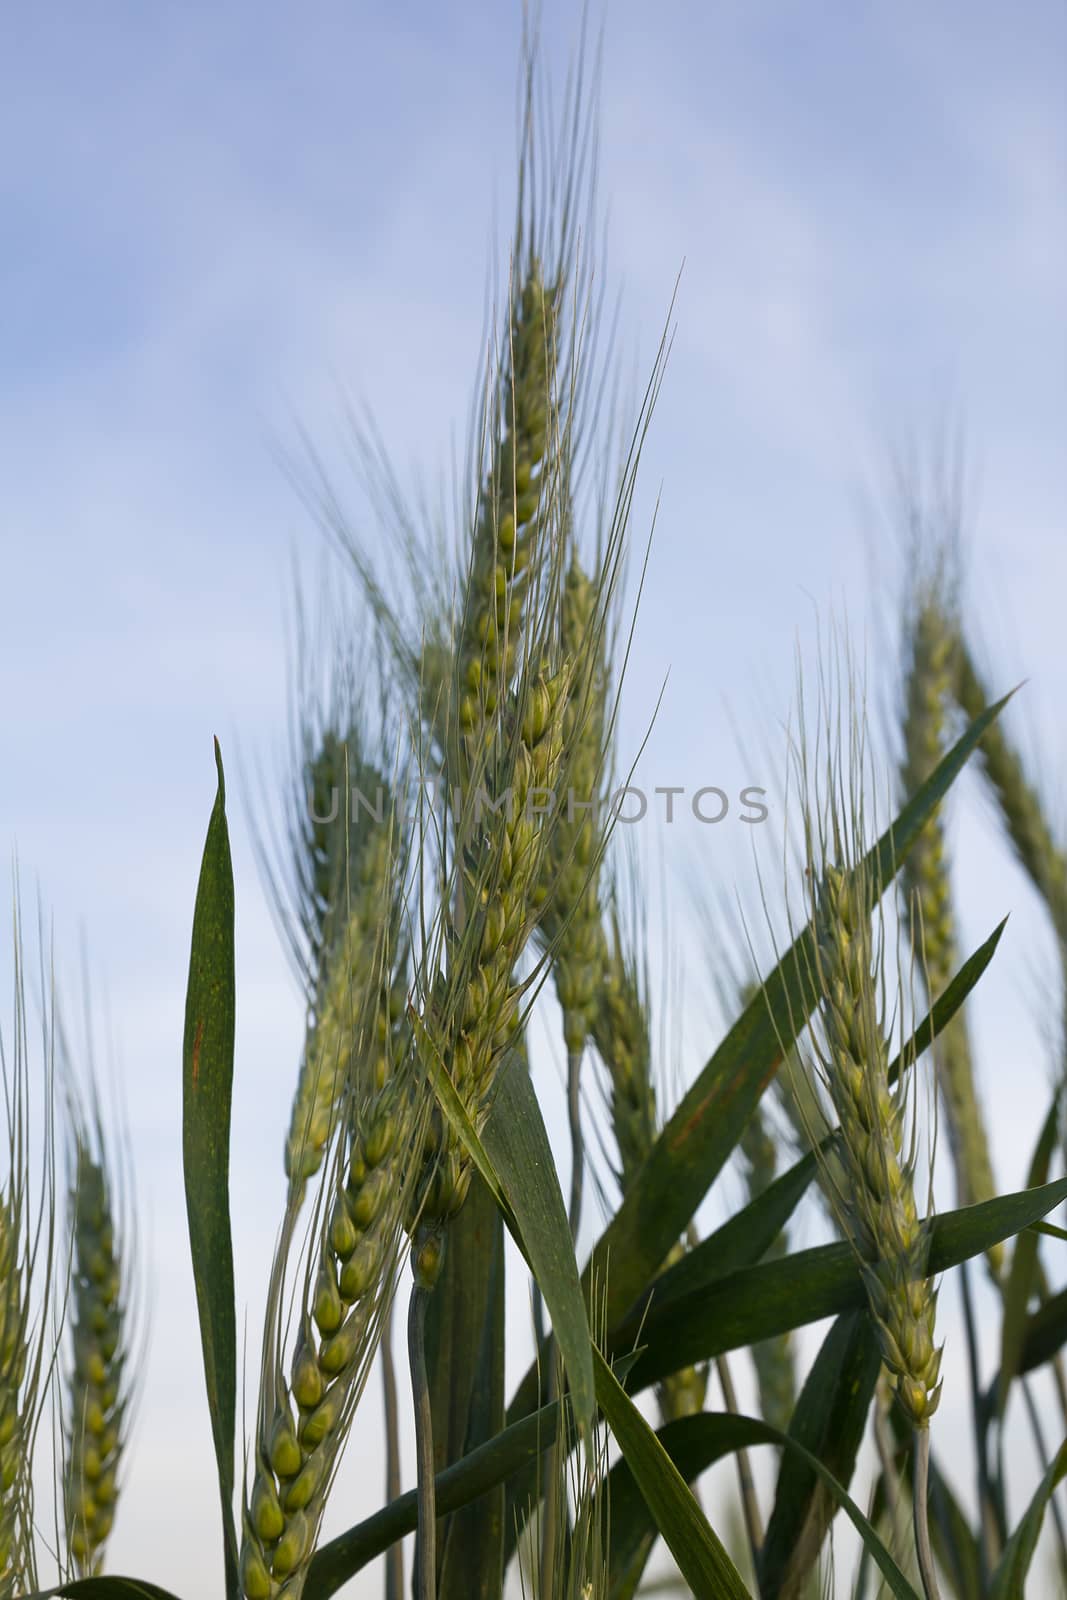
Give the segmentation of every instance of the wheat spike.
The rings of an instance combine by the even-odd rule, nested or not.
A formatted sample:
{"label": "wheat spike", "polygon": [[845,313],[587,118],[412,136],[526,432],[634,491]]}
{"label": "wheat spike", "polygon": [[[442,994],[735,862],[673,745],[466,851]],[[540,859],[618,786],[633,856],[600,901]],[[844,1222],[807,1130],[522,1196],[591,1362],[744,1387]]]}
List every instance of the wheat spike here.
{"label": "wheat spike", "polygon": [[[905,688],[904,759],[901,771],[902,788],[909,797],[929,777],[944,753],[947,708],[956,664],[956,641],[936,591],[926,591],[918,602],[909,629],[909,657]],[[966,1205],[991,1198],[996,1192],[987,1134],[976,1089],[970,1046],[964,1018],[957,1015],[935,1043],[934,1058],[945,1111],[960,1203]],[[927,822],[904,862],[902,880],[907,901],[918,908],[926,984],[933,1000],[947,987],[959,963],[943,824],[940,808]],[[998,1244],[987,1253],[994,1272],[1000,1272],[1004,1249]]]}
{"label": "wheat spike", "polygon": [[514,305],[508,347],[501,371],[497,442],[479,502],[465,603],[456,650],[458,674],[458,723],[466,756],[463,769],[476,765],[483,739],[491,738],[496,716],[512,682],[522,630],[524,607],[537,564],[538,542],[550,498],[552,434],[556,425],[555,384],[557,324],[561,285],[545,286],[538,260],[533,258]]}
{"label": "wheat spike", "polygon": [[83,1133],[76,1140],[72,1194],[74,1246],[72,1341],[73,1359],[69,1385],[70,1399],[66,1493],[69,1546],[81,1576],[93,1575],[102,1569],[104,1548],[114,1520],[129,1398],[126,1376],[126,1306],[110,1184],[103,1160],[93,1155]]}
{"label": "wheat spike", "polygon": [[[445,930],[451,956],[448,971],[439,973],[418,1029],[422,1045],[444,1062],[469,1114],[479,1123],[488,1111],[497,1066],[516,1040],[523,986],[515,977],[515,967],[537,923],[534,888],[542,872],[549,827],[543,797],[555,793],[564,767],[563,719],[570,669],[541,667],[512,701],[512,715],[501,723],[494,783],[473,793],[459,834],[471,840],[462,853],[461,881],[455,888],[462,915],[449,914]],[[426,1153],[427,1175],[420,1194],[416,1273],[430,1284],[437,1278],[443,1225],[460,1209],[469,1186],[470,1161],[440,1114],[436,1115]]]}
{"label": "wheat spike", "polygon": [[564,713],[562,734],[569,754],[567,792],[560,797],[537,896],[543,908],[541,931],[551,950],[567,1053],[580,1056],[594,1025],[606,957],[599,890],[599,871],[603,837],[599,803],[604,766],[608,684],[604,655],[602,596],[573,553],[565,582],[562,603],[562,647],[565,658],[574,663]]}
{"label": "wheat spike", "polygon": [[881,944],[874,941],[868,907],[872,900],[861,866],[844,867],[822,862],[814,899],[815,971],[823,1036],[816,1047],[820,1071],[841,1125],[840,1146],[849,1187],[837,1196],[842,1224],[859,1255],[885,1362],[902,1408],[915,1428],[926,1428],[940,1399],[940,1350],[934,1346],[936,1290],[925,1272],[929,1235],[917,1212],[913,1185],[914,1155],[904,1152],[902,1098],[891,1093],[888,1078],[889,1049],[881,1013],[878,966],[883,958]]}
{"label": "wheat spike", "polygon": [[21,1258],[19,1216],[11,1194],[6,1190],[0,1194],[0,1596],[12,1596],[20,1573],[18,1548],[21,1534],[21,1478],[25,1454],[23,1390],[29,1355],[26,1322],[24,1263]]}
{"label": "wheat spike", "polygon": [[274,1327],[268,1328],[251,1485],[246,1489],[240,1571],[246,1600],[299,1600],[331,1482],[381,1329],[385,1308],[394,1289],[403,1234],[402,1226],[421,1136],[419,1114],[408,1074],[402,1069],[347,1104],[330,1187],[331,1201],[317,1228],[317,1269],[307,1282],[297,1341],[287,1379],[282,1377]]}

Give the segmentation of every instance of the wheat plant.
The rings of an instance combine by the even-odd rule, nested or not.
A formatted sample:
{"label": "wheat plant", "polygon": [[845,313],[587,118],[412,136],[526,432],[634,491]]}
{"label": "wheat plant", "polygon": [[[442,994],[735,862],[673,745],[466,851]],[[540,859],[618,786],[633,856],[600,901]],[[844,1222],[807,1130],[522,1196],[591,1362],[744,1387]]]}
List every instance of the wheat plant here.
{"label": "wheat plant", "polygon": [[[515,223],[487,323],[465,460],[439,519],[408,493],[371,424],[358,423],[355,454],[372,511],[360,527],[310,446],[300,484],[328,534],[339,622],[301,634],[286,778],[268,785],[258,855],[305,1006],[302,1045],[278,1119],[276,1231],[256,1360],[239,1364],[229,1160],[236,1006],[235,895],[222,750],[193,910],[181,1072],[184,1193],[222,1534],[217,1592],[228,1600],[328,1600],[380,1560],[385,1600],[411,1592],[417,1600],[622,1600],[666,1590],[710,1600],[794,1600],[823,1592],[1002,1600],[1041,1592],[1035,1557],[1046,1516],[1063,1565],[1064,1415],[1041,1415],[1032,1383],[1059,1375],[1067,1312],[1051,1252],[1061,1248],[1063,1065],[1028,1169],[1000,1193],[988,1151],[970,994],[995,956],[1004,924],[967,953],[954,904],[956,779],[970,761],[992,790],[1006,834],[1064,942],[1064,850],[983,677],[937,533],[921,518],[900,638],[898,719],[884,750],[867,728],[851,671],[824,673],[815,724],[797,706],[801,848],[779,885],[762,887],[769,926],[791,925],[788,946],[752,963],[709,955],[729,1023],[695,1072],[680,1073],[649,1000],[665,951],[639,910],[648,890],[616,839],[617,795],[640,752],[626,747],[619,710],[634,614],[628,555],[646,551],[634,491],[673,336],[666,328],[643,392],[629,409],[618,400],[619,329],[607,319],[596,237],[597,69],[584,39],[557,112],[529,39],[524,47]],[[0,1597],[176,1600],[171,1573],[105,1574],[110,1528],[138,1459],[127,1427],[136,1360],[113,1152],[131,1149],[98,1109],[60,1103],[71,1159],[70,1272],[57,1249],[48,1110],[42,1139],[30,1137],[25,977],[15,928],[15,1029],[0,1039],[8,1138],[0,1178]],[[957,1341],[939,1307],[977,1259],[993,1265],[999,1327]],[[971,1407],[980,1517],[972,1527],[937,1413],[942,1386]],[[1017,1393],[1027,1406],[1040,1481],[1024,1506],[1009,1495],[1003,1444]],[[35,1470],[48,1471],[41,1407],[59,1391],[66,1423],[52,1537],[34,1499]],[[339,1469],[352,1447],[385,1460],[386,1503],[356,1522]],[[700,1208],[733,1160],[744,1179],[718,1226]],[[710,1510],[702,1475],[724,1458],[737,1468],[729,1502]],[[361,1403],[376,1367],[383,1380],[385,1439],[371,1439]],[[395,1373],[394,1314],[406,1311],[411,1416]],[[935,1215],[931,1186],[947,1145],[958,1206]],[[506,1306],[521,1292],[535,1307],[532,1335],[519,1346]],[[845,1573],[833,1537],[846,1518],[860,1541],[856,1570]],[[570,1134],[558,1165],[545,1126],[550,1105]],[[747,1414],[736,1383],[754,1365],[757,1416]],[[810,1197],[823,1243],[798,1247]],[[416,1441],[412,1481],[402,1483],[404,1423]],[[828,1322],[810,1361],[800,1331]]]}

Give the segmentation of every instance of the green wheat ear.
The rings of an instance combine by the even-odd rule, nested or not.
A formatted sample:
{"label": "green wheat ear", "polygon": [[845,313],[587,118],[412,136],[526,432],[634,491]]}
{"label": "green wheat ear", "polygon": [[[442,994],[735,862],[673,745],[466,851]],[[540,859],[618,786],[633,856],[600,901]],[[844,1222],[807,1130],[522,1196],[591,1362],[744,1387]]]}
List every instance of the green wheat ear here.
{"label": "green wheat ear", "polygon": [[56,1230],[54,1131],[55,1032],[53,999],[42,974],[39,1008],[44,1020],[41,1060],[34,1059],[29,1044],[24,955],[16,875],[12,923],[14,998],[11,1031],[0,1025],[0,1100],[3,1106],[3,1137],[0,1143],[0,1600],[39,1589],[35,1531],[33,1467],[38,1430],[56,1350],[48,1318],[55,1286]]}
{"label": "green wheat ear", "polygon": [[[957,671],[957,637],[947,619],[941,585],[934,583],[921,589],[908,628],[903,727],[904,747],[901,782],[905,795],[911,796],[930,775],[945,751],[948,703]],[[934,1059],[945,1112],[960,1202],[965,1205],[992,1198],[996,1192],[987,1134],[977,1092],[965,1018],[956,1016],[934,1044]],[[926,824],[903,864],[902,881],[907,901],[918,910],[925,981],[933,999],[946,988],[959,963],[943,820],[939,810]],[[1003,1265],[1003,1247],[997,1244],[987,1254],[995,1275]]]}
{"label": "green wheat ear", "polygon": [[[394,866],[394,819],[384,799],[389,790],[372,770],[369,778],[378,780],[369,797],[382,797],[382,812],[332,830],[331,850],[340,860],[330,862],[328,851],[323,864],[329,875],[328,899],[323,899],[323,937],[317,950],[317,997],[294,1098],[285,1152],[286,1175],[301,1186],[320,1166],[351,1072],[383,1087],[396,1052],[402,1048],[406,962],[399,937],[400,889]],[[373,1021],[363,1035],[362,1060],[355,1061],[358,1011],[370,981],[376,994]],[[339,805],[347,815],[349,785],[340,790]]]}
{"label": "green wheat ear", "polygon": [[87,1576],[101,1572],[106,1542],[115,1518],[129,1397],[126,1326],[127,1310],[121,1256],[108,1173],[102,1155],[93,1153],[83,1129],[76,1134],[71,1201],[73,1212],[73,1265],[71,1328],[72,1362],[68,1383],[68,1425],[65,1494],[69,1549],[80,1575]]}
{"label": "green wheat ear", "polygon": [[507,357],[502,369],[495,451],[481,493],[474,533],[465,605],[456,650],[458,678],[457,718],[464,755],[462,771],[477,765],[483,739],[492,737],[496,714],[512,682],[523,632],[524,607],[538,567],[538,548],[553,495],[554,433],[559,421],[555,397],[560,283],[545,285],[539,260],[533,257],[514,304]]}
{"label": "green wheat ear", "polygon": [[[839,1176],[820,1157],[839,1225],[856,1253],[882,1358],[901,1411],[912,1430],[915,1546],[925,1593],[932,1600],[938,1592],[929,1539],[927,1496],[930,1422],[940,1402],[942,1348],[935,1345],[937,1289],[928,1271],[930,1221],[919,1216],[914,1188],[919,1149],[917,1066],[907,1024],[911,997],[912,944],[898,950],[899,974],[889,977],[889,947],[881,907],[885,885],[871,874],[864,801],[870,778],[865,715],[847,655],[822,677],[817,772],[813,772],[801,707],[801,737],[793,754],[803,811],[805,850],[805,911],[811,935],[800,980],[818,999],[808,1034],[811,1066],[839,1121]],[[890,1014],[901,1032],[901,1066],[895,1085],[890,1084]],[[931,1132],[929,1158],[932,1170],[934,1137]]]}
{"label": "green wheat ear", "polygon": [[[290,1600],[302,1591],[337,1466],[384,1327],[405,1245],[403,1228],[425,1136],[425,1099],[416,1080],[404,1003],[408,946],[404,921],[407,844],[392,791],[364,753],[367,743],[349,705],[347,741],[337,740],[331,720],[314,743],[315,709],[305,707],[303,739],[311,800],[298,790],[289,829],[297,915],[305,944],[311,1016],[286,1149],[289,1195],[268,1292],[254,1444],[244,1483],[240,1570],[245,1600]],[[296,1296],[286,1287],[296,1228],[310,1179],[321,1167]]]}
{"label": "green wheat ear", "polygon": [[535,891],[543,907],[541,932],[552,951],[552,963],[568,1055],[580,1056],[594,1027],[606,961],[599,884],[603,845],[602,790],[607,754],[608,692],[604,611],[608,578],[599,589],[583,569],[573,550],[564,585],[561,610],[561,644],[564,658],[573,664],[563,716],[564,741],[569,753],[567,793],[558,797],[541,882]]}
{"label": "green wheat ear", "polygon": [[21,1254],[21,1227],[14,1196],[7,1187],[0,1195],[0,1596],[14,1595],[16,1582],[23,1574],[20,1558],[22,1471],[26,1450],[23,1404],[23,1388],[28,1362],[26,1287]]}

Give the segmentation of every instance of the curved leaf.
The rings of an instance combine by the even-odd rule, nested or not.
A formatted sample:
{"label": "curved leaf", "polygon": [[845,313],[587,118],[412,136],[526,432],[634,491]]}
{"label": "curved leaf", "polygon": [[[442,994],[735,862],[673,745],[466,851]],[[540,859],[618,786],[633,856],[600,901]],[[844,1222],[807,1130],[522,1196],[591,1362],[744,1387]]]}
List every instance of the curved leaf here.
{"label": "curved leaf", "polygon": [[[428,1305],[426,1338],[432,1409],[435,1473],[500,1433],[504,1426],[504,1309],[505,1267],[502,1217],[491,1193],[477,1172],[462,1210],[450,1227],[442,1274]],[[499,1600],[502,1591],[504,1556],[504,1491],[501,1483],[467,1507],[440,1521],[438,1533],[438,1600]]]}
{"label": "curved leaf", "polygon": [[[560,1405],[557,1401],[505,1429],[502,1433],[435,1477],[435,1502],[439,1514],[452,1513],[468,1505],[503,1482],[530,1460],[535,1462],[555,1441],[559,1424]],[[357,1572],[417,1527],[417,1495],[414,1490],[406,1492],[374,1515],[322,1546],[313,1558],[305,1585],[303,1600],[328,1600]]]}
{"label": "curved leaf", "polygon": [[[632,1389],[643,1388],[684,1367],[829,1316],[866,1305],[866,1294],[853,1248],[844,1242],[795,1253],[782,1259],[737,1271],[660,1305],[653,1285],[650,1310],[642,1324],[630,1318],[612,1336],[612,1349],[635,1343],[638,1330],[644,1348],[634,1365]],[[990,1243],[1012,1236],[1067,1198],[1067,1178],[931,1218],[929,1272],[934,1276],[987,1249]]]}
{"label": "curved leaf", "polygon": [[[931,1543],[942,1572],[958,1600],[970,1600],[983,1592],[983,1563],[976,1534],[940,1468],[937,1457],[931,1452],[929,1467],[929,1499]],[[909,1493],[912,1493],[912,1471],[914,1460],[911,1428],[898,1406],[892,1406],[889,1413],[889,1421],[897,1446],[895,1458]],[[884,1483],[881,1504],[884,1504]]]}
{"label": "curved leaf", "polygon": [[989,1600],[1015,1600],[1025,1594],[1025,1582],[1040,1534],[1045,1511],[1054,1489],[1067,1472],[1067,1441],[1064,1441],[1041,1481],[1022,1519],[1006,1545],[993,1576]]}
{"label": "curved leaf", "polygon": [[195,904],[186,1005],[183,1055],[183,1165],[190,1246],[198,1307],[205,1377],[222,1507],[227,1597],[235,1600],[238,1592],[237,1549],[233,1510],[236,1379],[236,1342],[233,1263],[228,1194],[229,1144],[235,1025],[234,937],[234,885],[225,809],[225,782],[220,747],[215,740],[218,790],[209,822]]}
{"label": "curved leaf", "polygon": [[529,1073],[521,1056],[516,1051],[505,1061],[499,1074],[490,1114],[483,1131],[483,1142],[520,1229],[521,1243],[547,1306],[568,1379],[570,1402],[580,1436],[589,1439],[596,1400],[592,1343],[569,1223],[545,1126]]}
{"label": "curved leaf", "polygon": [[[556,1401],[511,1426],[435,1477],[435,1501],[439,1513],[449,1514],[467,1505],[523,1469],[526,1464],[534,1462],[556,1442],[561,1404]],[[410,1490],[370,1517],[321,1547],[313,1558],[303,1593],[303,1600],[327,1600],[357,1572],[417,1526],[417,1493]],[[573,1441],[570,1404],[566,1399],[561,1403],[569,1440]],[[625,1378],[633,1363],[625,1358],[615,1364],[620,1374]]]}
{"label": "curved leaf", "polygon": [[1023,1375],[1050,1361],[1067,1341],[1067,1286],[1027,1318],[1019,1355],[1018,1374]]}
{"label": "curved leaf", "polygon": [[60,1597],[68,1597],[72,1600],[178,1600],[172,1593],[151,1582],[116,1575],[89,1577],[75,1580],[51,1589],[37,1592],[31,1596],[16,1597],[16,1600],[56,1600]]}
{"label": "curved leaf", "polygon": [[[761,1420],[733,1413],[703,1413],[669,1422],[654,1435],[684,1478],[691,1480],[718,1459],[737,1450],[762,1444],[775,1444],[796,1455],[825,1483],[857,1530],[897,1600],[919,1600],[872,1525],[828,1468],[796,1439]],[[648,1532],[648,1513],[642,1511],[640,1491],[630,1480],[627,1462],[619,1462],[609,1476],[612,1535],[611,1554],[612,1600],[619,1600],[626,1594],[625,1575],[630,1561]]]}
{"label": "curved leaf", "polygon": [[[1025,1230],[1018,1237],[1013,1254],[1004,1299],[1001,1340],[1001,1355],[997,1386],[997,1414],[1003,1418],[1011,1382],[1018,1372],[1024,1337],[1029,1300],[1037,1282],[1039,1238],[1035,1231]],[[1058,1137],[1061,1094],[1058,1089],[1054,1095],[1036,1144],[1028,1175],[1028,1188],[1045,1183]]]}
{"label": "curved leaf", "polygon": [[538,1281],[566,1369],[576,1421],[582,1437],[590,1437],[595,1395],[589,1326],[567,1216],[545,1127],[524,1060],[517,1051],[506,1057],[499,1070],[489,1115],[480,1136],[445,1068],[429,1046],[422,1053],[438,1103],[492,1193],[508,1227]]}
{"label": "curved leaf", "polygon": [[[879,1346],[868,1313],[858,1310],[839,1315],[828,1332],[799,1395],[788,1430],[789,1437],[816,1455],[846,1489],[851,1481],[881,1363]],[[760,1585],[765,1594],[799,1593],[798,1582],[813,1566],[837,1506],[829,1488],[796,1452],[784,1453],[780,1466],[773,1509],[760,1555]]]}
{"label": "curved leaf", "polygon": [[598,1399],[652,1518],[671,1551],[679,1569],[697,1600],[750,1600],[746,1586],[702,1512],[686,1482],[646,1420],[641,1415],[599,1353],[594,1351]]}

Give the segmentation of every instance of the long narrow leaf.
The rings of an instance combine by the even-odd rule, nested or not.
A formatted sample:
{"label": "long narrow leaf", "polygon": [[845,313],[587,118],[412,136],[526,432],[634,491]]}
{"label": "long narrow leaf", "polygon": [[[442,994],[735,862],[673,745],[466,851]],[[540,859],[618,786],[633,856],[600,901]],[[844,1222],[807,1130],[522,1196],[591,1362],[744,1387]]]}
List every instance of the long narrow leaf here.
{"label": "long narrow leaf", "polygon": [[568,1379],[571,1404],[580,1436],[589,1438],[596,1401],[592,1341],[568,1220],[548,1137],[528,1071],[519,1054],[513,1054],[502,1068],[482,1139],[520,1228],[524,1250],[548,1308]]}
{"label": "long narrow leaf", "polygon": [[[440,1514],[454,1513],[520,1472],[527,1463],[535,1463],[556,1441],[561,1409],[567,1421],[569,1439],[573,1434],[570,1405],[567,1400],[551,1403],[512,1426],[435,1477],[435,1503]],[[351,1577],[417,1526],[417,1496],[414,1490],[404,1494],[378,1512],[321,1547],[312,1560],[302,1600],[329,1600]],[[615,1363],[617,1371],[625,1381],[633,1361],[624,1358]]]}
{"label": "long narrow leaf", "polygon": [[178,1600],[171,1592],[147,1581],[115,1575],[111,1576],[96,1576],[73,1580],[63,1585],[25,1597],[18,1597],[18,1600],[58,1600],[62,1597],[72,1600]]}
{"label": "long narrow leaf", "polygon": [[[456,1512],[501,1484],[528,1462],[536,1462],[555,1441],[559,1424],[560,1402],[556,1402],[521,1420],[435,1477],[435,1501],[439,1515]],[[349,1579],[417,1526],[417,1493],[412,1489],[375,1514],[321,1547],[313,1559],[305,1585],[303,1600],[329,1600]]]}
{"label": "long narrow leaf", "polygon": [[[772,1443],[792,1453],[823,1481],[854,1525],[897,1600],[918,1600],[914,1592],[871,1524],[830,1470],[797,1440],[759,1419],[731,1413],[704,1413],[666,1424],[655,1436],[684,1479],[691,1480],[718,1459],[737,1450]],[[648,1532],[647,1513],[642,1513],[638,1487],[629,1482],[630,1466],[624,1461],[611,1470],[608,1490],[613,1529],[611,1550],[612,1600],[620,1600],[626,1593],[626,1570]]]}
{"label": "long narrow leaf", "polygon": [[1067,1473],[1067,1441],[1064,1441],[1041,1481],[1023,1517],[1006,1545],[993,1577],[989,1600],[1016,1600],[1026,1594],[1026,1580],[1039,1537],[1046,1508],[1054,1489]]}
{"label": "long narrow leaf", "polygon": [[[848,1244],[835,1242],[713,1279],[705,1286],[659,1307],[653,1288],[652,1308],[639,1329],[644,1350],[634,1365],[632,1388],[641,1389],[686,1366],[867,1303],[855,1251]],[[931,1219],[929,1271],[934,1276],[984,1251],[992,1243],[1012,1236],[1067,1198],[1067,1178],[1054,1183],[939,1215]],[[639,1324],[627,1321],[614,1335],[612,1349],[634,1343]]]}
{"label": "long narrow leaf", "polygon": [[[850,1485],[881,1363],[879,1346],[869,1315],[862,1309],[840,1315],[828,1331],[799,1396],[788,1429],[789,1437],[816,1455],[846,1489]],[[761,1591],[774,1595],[788,1582],[790,1593],[799,1593],[799,1579],[813,1567],[837,1504],[827,1486],[795,1451],[787,1451],[781,1461],[773,1507],[760,1557]]]}
{"label": "long narrow leaf", "polygon": [[[505,1424],[504,1319],[505,1272],[503,1226],[499,1209],[483,1180],[476,1174],[462,1212],[451,1226],[442,1277],[430,1301],[429,1313],[438,1312],[434,1340],[430,1340],[431,1316],[427,1320],[427,1359],[431,1385],[435,1470],[440,1471],[500,1433]],[[499,1484],[474,1503],[442,1521],[439,1537],[438,1600],[498,1600],[502,1592],[504,1556],[504,1488]]]}
{"label": "long narrow leaf", "polygon": [[221,753],[216,739],[217,793],[208,827],[194,912],[183,1047],[183,1165],[190,1246],[199,1317],[205,1377],[216,1459],[223,1522],[226,1595],[236,1600],[238,1589],[236,1533],[233,1514],[236,1381],[236,1340],[233,1263],[228,1190],[231,1104],[235,1025],[234,931],[234,884],[225,809],[225,783]]}
{"label": "long narrow leaf", "polygon": [[703,1515],[687,1483],[646,1420],[641,1415],[599,1353],[595,1352],[598,1400],[651,1515],[697,1600],[749,1600],[748,1591],[727,1553]]}
{"label": "long narrow leaf", "polygon": [[[1033,1230],[1023,1230],[1016,1241],[1004,1299],[1001,1341],[1001,1354],[997,1393],[997,1413],[1003,1419],[1010,1386],[1019,1369],[1029,1303],[1036,1282],[1039,1238]],[[1047,1181],[1050,1163],[1057,1144],[1061,1096],[1057,1089],[1038,1138],[1028,1173],[1028,1188]]]}
{"label": "long narrow leaf", "polygon": [[1064,1288],[1028,1317],[1022,1341],[1018,1364],[1018,1375],[1024,1375],[1050,1361],[1067,1342],[1067,1288]]}

